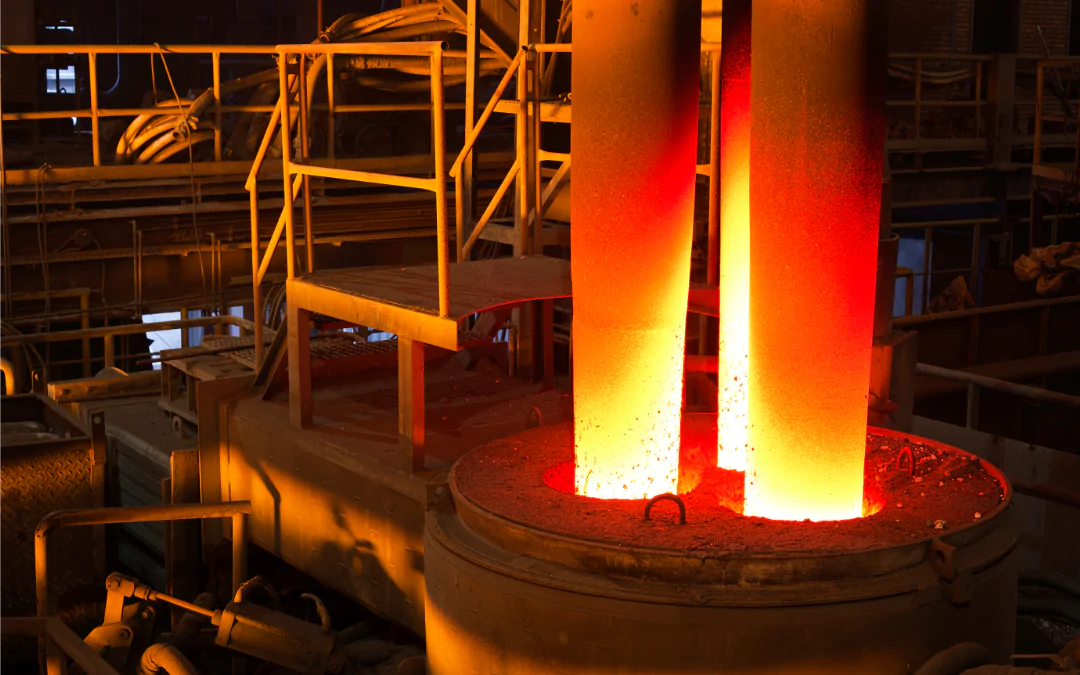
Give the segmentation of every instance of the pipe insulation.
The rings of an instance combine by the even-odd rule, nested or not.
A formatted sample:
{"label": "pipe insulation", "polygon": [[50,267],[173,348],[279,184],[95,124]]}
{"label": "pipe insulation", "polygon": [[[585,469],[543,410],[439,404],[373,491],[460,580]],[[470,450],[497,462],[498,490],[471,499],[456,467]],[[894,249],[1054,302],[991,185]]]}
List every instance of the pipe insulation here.
{"label": "pipe insulation", "polygon": [[574,159],[574,198],[571,204],[572,283],[574,288],[573,357],[575,428],[575,489],[578,494],[606,498],[638,499],[677,491],[685,332],[692,237],[697,142],[701,0],[580,0],[575,3],[574,57],[571,61],[574,121],[571,127],[571,152]]}

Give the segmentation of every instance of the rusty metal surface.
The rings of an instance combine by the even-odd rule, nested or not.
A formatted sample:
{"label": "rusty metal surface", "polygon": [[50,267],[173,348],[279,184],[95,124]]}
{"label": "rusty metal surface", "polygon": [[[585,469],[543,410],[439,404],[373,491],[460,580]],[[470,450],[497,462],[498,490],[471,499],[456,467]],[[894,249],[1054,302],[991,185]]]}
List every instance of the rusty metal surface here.
{"label": "rusty metal surface", "polygon": [[[78,427],[78,422],[50,400],[31,395],[4,398],[4,422],[28,419],[42,421],[59,435],[59,439],[23,444],[4,443],[0,471],[0,547],[2,551],[3,593],[0,608],[4,616],[32,615],[34,611],[34,529],[44,516],[57,509],[94,507],[103,504],[103,490],[94,484],[95,461],[90,437]],[[104,542],[99,531],[88,528],[75,532],[66,532],[56,538],[56,555],[52,570],[55,581],[58,614],[66,622],[79,629],[92,627],[96,619],[96,604],[100,599],[100,584],[104,569],[97,569],[96,559],[87,552],[103,550]],[[63,414],[63,423],[50,422],[49,418]],[[5,663],[8,656],[9,643],[5,640]]]}

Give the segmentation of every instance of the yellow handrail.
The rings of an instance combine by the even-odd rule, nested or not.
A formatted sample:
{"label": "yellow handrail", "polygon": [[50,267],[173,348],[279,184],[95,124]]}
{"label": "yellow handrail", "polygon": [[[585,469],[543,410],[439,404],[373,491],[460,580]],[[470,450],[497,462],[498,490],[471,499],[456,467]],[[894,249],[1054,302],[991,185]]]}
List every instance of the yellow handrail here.
{"label": "yellow handrail", "polygon": [[[447,180],[444,121],[446,107],[443,85],[443,59],[446,45],[441,42],[405,42],[401,43],[322,43],[306,45],[280,45],[273,48],[279,59],[279,97],[244,186],[250,193],[253,301],[255,313],[255,348],[257,369],[263,361],[263,321],[260,288],[282,235],[286,237],[288,278],[295,278],[295,239],[293,224],[293,206],[306,177],[313,176],[426,190],[435,192],[438,248],[439,316],[449,317],[449,271],[446,194]],[[288,58],[293,55],[329,57],[334,54],[419,55],[429,57],[432,93],[434,177],[422,178],[310,165],[305,162],[306,157],[294,158],[289,135],[292,88],[288,73]],[[260,251],[258,227],[258,175],[277,130],[282,129],[281,150],[284,204],[265,252]],[[306,241],[308,248],[308,272],[312,272],[311,210],[305,207]],[[307,97],[299,97],[301,119],[312,106]],[[302,62],[298,75],[301,90],[305,87]],[[327,109],[332,116],[336,108],[331,96]],[[306,142],[302,144],[302,154],[306,147]]]}
{"label": "yellow handrail", "polygon": [[462,163],[467,155],[471,152],[478,137],[509,84],[519,68],[521,62],[528,50],[527,46],[522,48],[511,63],[469,136],[466,140],[463,147],[449,172],[450,177],[457,178]]}
{"label": "yellow handrail", "polygon": [[463,247],[463,255],[467,258],[472,248],[489,221],[493,215],[496,208],[503,198],[519,172],[522,165],[522,159],[519,157],[514,163],[496,191],[473,231]]}
{"label": "yellow handrail", "polygon": [[275,133],[280,119],[282,98],[280,95],[277,104],[275,104],[272,115],[262,139],[245,184],[245,189],[250,192],[254,188],[258,173],[260,171],[270,144]]}

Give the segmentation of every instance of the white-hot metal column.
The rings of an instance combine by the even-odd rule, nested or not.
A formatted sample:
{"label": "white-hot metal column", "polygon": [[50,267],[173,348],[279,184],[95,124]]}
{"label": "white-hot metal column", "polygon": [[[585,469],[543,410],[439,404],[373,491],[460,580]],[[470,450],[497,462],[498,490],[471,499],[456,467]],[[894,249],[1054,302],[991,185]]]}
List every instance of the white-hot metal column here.
{"label": "white-hot metal column", "polygon": [[863,515],[864,459],[884,141],[884,58],[883,3],[876,0],[754,0],[752,24],[750,222],[750,325],[749,436],[745,513],[779,519],[836,520]]}
{"label": "white-hot metal column", "polygon": [[701,0],[577,0],[575,4],[572,67],[573,115],[571,146],[573,159],[572,252],[576,489],[579,494],[609,498],[638,498],[676,491],[683,378],[685,330],[692,235],[698,119]]}

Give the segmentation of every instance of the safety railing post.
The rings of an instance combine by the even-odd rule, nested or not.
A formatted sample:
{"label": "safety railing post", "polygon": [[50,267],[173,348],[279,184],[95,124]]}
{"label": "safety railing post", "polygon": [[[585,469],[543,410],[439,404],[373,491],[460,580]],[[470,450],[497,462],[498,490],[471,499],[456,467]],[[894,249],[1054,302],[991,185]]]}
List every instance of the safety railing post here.
{"label": "safety railing post", "polygon": [[336,121],[335,118],[335,85],[334,54],[329,52],[326,56],[327,102],[328,117],[327,120],[327,155],[331,160],[335,158]]}
{"label": "safety railing post", "polygon": [[975,70],[974,100],[975,102],[975,128],[976,138],[982,138],[984,135],[981,130],[982,108],[982,81],[983,65],[982,61],[976,61]]}
{"label": "safety railing post", "polygon": [[[307,55],[298,55],[298,101],[299,113],[298,128],[300,139],[300,162],[308,165],[310,158],[309,139],[308,135],[310,114],[309,107],[307,67],[308,62]],[[306,264],[305,271],[310,274],[315,271],[314,262],[314,251],[312,225],[312,208],[310,188],[310,176],[305,174],[302,179],[305,229],[304,235]]]}
{"label": "safety railing post", "polygon": [[220,61],[221,53],[215,50],[211,52],[212,65],[214,107],[215,110],[214,115],[215,122],[214,129],[214,153],[215,161],[222,162],[222,113]]}
{"label": "safety railing post", "polygon": [[465,261],[464,223],[465,221],[465,193],[463,183],[462,171],[454,175],[455,199],[455,231],[456,253],[456,261],[460,263]]}
{"label": "safety railing post", "polygon": [[541,193],[541,184],[542,180],[540,155],[541,115],[541,53],[531,48],[531,75],[532,102],[531,136],[530,151],[532,155],[529,163],[533,172],[532,179],[532,204],[534,216],[533,223],[533,249],[536,254],[543,254],[543,213]]}
{"label": "safety railing post", "polygon": [[914,138],[918,141],[921,137],[921,123],[922,101],[922,58],[916,58],[914,81],[915,95]]}
{"label": "safety railing post", "polygon": [[[477,113],[477,91],[479,84],[479,70],[480,30],[478,26],[478,5],[480,0],[466,0],[466,75],[464,128],[466,137],[470,136],[476,125]],[[464,259],[464,243],[467,232],[472,226],[475,216],[476,197],[475,192],[475,174],[476,166],[475,155],[470,149],[466,154],[460,172],[455,177],[455,189],[458,225],[456,235],[459,262]]]}
{"label": "safety railing post", "polygon": [[249,195],[250,203],[251,249],[253,295],[254,344],[255,358],[255,369],[257,372],[263,360],[263,321],[261,301],[261,278],[258,271],[260,266],[260,256],[258,202],[258,189],[257,182],[251,186]]}
{"label": "safety railing post", "polygon": [[447,222],[447,173],[445,163],[446,146],[445,127],[445,98],[443,72],[443,55],[441,46],[436,46],[430,53],[431,81],[433,109],[434,164],[438,266],[438,276],[439,316],[449,317],[449,256]]}
{"label": "safety railing post", "polygon": [[292,279],[296,274],[295,265],[294,210],[291,164],[291,145],[290,104],[291,94],[288,78],[288,51],[280,50],[279,55],[279,75],[280,107],[282,167],[284,192],[284,202],[283,211],[285,218],[285,229],[287,256],[287,278]]}
{"label": "safety railing post", "polygon": [[515,151],[520,167],[517,182],[517,206],[515,216],[515,224],[517,228],[514,255],[518,256],[527,254],[529,250],[528,220],[530,187],[529,182],[528,143],[529,128],[528,119],[528,83],[527,72],[529,53],[527,45],[523,45],[524,52],[518,64],[516,89],[518,108],[515,129]]}
{"label": "safety railing post", "polygon": [[[1036,65],[1037,72],[1036,77],[1035,126],[1034,131],[1033,164],[1037,165],[1041,164],[1041,148],[1043,113],[1044,71],[1044,63],[1040,62]],[[1031,222],[1031,227],[1035,228],[1035,223]]]}
{"label": "safety railing post", "polygon": [[114,336],[110,334],[104,336],[104,360],[106,368],[110,368],[115,367],[116,358],[115,355],[115,349]]}
{"label": "safety railing post", "polygon": [[[80,329],[85,330],[90,328],[90,316],[89,312],[90,302],[89,290],[79,295],[80,307]],[[91,353],[90,340],[87,336],[81,339],[81,348],[83,375],[86,378],[91,377],[92,366],[91,365]]]}
{"label": "safety railing post", "polygon": [[97,58],[97,53],[88,54],[91,119],[93,165],[96,167],[101,165],[98,108]]}

